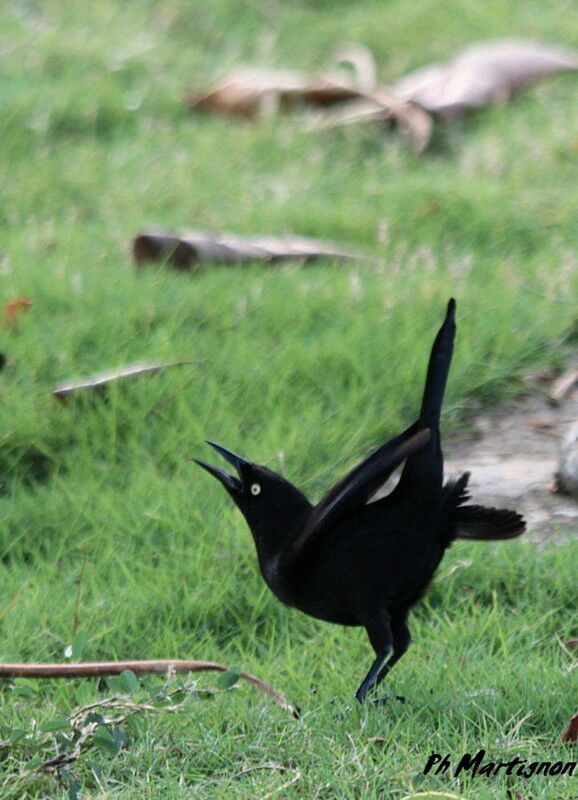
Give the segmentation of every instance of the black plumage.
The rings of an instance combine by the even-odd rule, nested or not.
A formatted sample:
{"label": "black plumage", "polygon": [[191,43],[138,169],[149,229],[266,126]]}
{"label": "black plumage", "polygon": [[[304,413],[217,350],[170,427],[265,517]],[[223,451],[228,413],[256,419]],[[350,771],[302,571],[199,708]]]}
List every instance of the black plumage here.
{"label": "black plumage", "polygon": [[[445,319],[432,346],[419,419],[402,433],[382,445],[331,488],[315,506],[285,478],[263,466],[256,465],[213,442],[209,442],[237,471],[238,477],[202,461],[196,462],[220,480],[244,515],[254,538],[261,574],[272,591],[282,602],[316,618],[338,624],[365,627],[375,652],[375,660],[355,695],[362,702],[406,651],[410,641],[407,618],[410,609],[424,593],[447,548],[455,538],[494,540],[514,538],[525,529],[523,518],[516,512],[467,504],[468,473],[443,485],[443,462],[439,426],[441,408],[452,355],[455,332],[455,301],[450,299]],[[369,503],[370,499],[404,460],[401,476],[391,494]]]}

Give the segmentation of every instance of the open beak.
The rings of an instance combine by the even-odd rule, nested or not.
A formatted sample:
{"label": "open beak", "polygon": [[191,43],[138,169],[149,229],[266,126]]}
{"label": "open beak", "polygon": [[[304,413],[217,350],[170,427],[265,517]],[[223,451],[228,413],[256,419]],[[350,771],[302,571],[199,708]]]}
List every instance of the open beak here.
{"label": "open beak", "polygon": [[207,439],[207,443],[212,446],[215,450],[231,464],[233,465],[239,474],[241,480],[224,470],[197,459],[192,459],[196,463],[202,467],[219,480],[228,490],[239,493],[243,491],[242,470],[244,466],[250,464],[247,460],[218,444]]}

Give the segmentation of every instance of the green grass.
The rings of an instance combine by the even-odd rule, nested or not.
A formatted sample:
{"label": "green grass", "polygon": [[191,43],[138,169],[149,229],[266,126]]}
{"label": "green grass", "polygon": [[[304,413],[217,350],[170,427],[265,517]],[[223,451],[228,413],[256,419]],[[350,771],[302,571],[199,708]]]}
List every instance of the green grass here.
{"label": "green grass", "polygon": [[[0,348],[13,364],[0,374],[0,661],[58,661],[80,630],[88,636],[82,659],[189,657],[237,665],[266,679],[303,710],[296,722],[246,684],[170,715],[139,714],[128,747],[115,755],[95,746],[60,776],[34,777],[34,758],[48,759],[57,745],[40,727],[106,695],[92,682],[34,684],[20,680],[0,694],[0,740],[21,729],[26,736],[1,750],[0,796],[9,798],[74,797],[165,798],[399,798],[421,791],[451,792],[471,800],[512,796],[567,800],[578,795],[577,778],[464,778],[421,774],[430,752],[461,754],[485,748],[491,760],[576,760],[576,748],[560,746],[560,733],[576,707],[577,672],[560,642],[576,635],[577,540],[558,546],[458,544],[448,553],[427,599],[412,615],[413,646],[387,683],[408,702],[360,710],[352,706],[353,692],[372,659],[364,632],[324,625],[281,606],[262,585],[247,528],[220,487],[187,459],[208,456],[207,437],[283,472],[314,498],[371,447],[413,420],[430,344],[450,294],[458,298],[458,338],[445,407],[446,431],[465,425],[473,408],[512,397],[527,369],[563,362],[576,340],[576,82],[564,76],[466,121],[419,160],[393,135],[363,129],[306,134],[295,119],[274,119],[251,125],[188,115],[181,98],[238,63],[320,70],[339,41],[358,40],[373,49],[384,81],[479,38],[516,34],[571,45],[578,40],[578,24],[564,3],[399,2],[191,3],[174,0],[80,3],[10,0],[0,15],[0,65],[3,77],[0,171],[0,299],[28,296],[33,302],[15,331],[0,329]],[[131,236],[150,227],[178,231],[200,227],[257,233],[313,235],[347,243],[368,256],[352,266],[328,261],[309,267],[208,269],[194,276],[152,270],[134,273],[128,254]],[[57,381],[133,361],[190,358],[196,363],[113,388],[106,404],[88,398],[60,406],[49,393]],[[148,679],[134,697],[144,697],[160,681]]]}

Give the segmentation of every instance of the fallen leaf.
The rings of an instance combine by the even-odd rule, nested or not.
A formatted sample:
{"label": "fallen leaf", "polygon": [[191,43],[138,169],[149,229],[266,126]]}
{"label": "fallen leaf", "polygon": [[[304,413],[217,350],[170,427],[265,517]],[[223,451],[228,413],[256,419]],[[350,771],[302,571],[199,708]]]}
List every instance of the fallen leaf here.
{"label": "fallen leaf", "polygon": [[163,261],[175,269],[189,270],[200,267],[203,262],[225,263],[232,264],[255,261],[273,262],[296,260],[307,262],[323,257],[345,259],[351,259],[357,256],[330,243],[295,236],[279,238],[262,236],[244,237],[229,233],[215,234],[204,232],[192,232],[181,237],[160,233],[145,233],[137,235],[133,240],[132,247],[133,256],[137,266],[141,266],[147,262]]}
{"label": "fallen leaf", "polygon": [[[189,96],[186,102],[192,111],[202,111],[250,119],[304,107],[319,109],[318,113],[307,118],[306,124],[307,130],[318,130],[371,122],[396,126],[400,133],[416,152],[422,152],[429,142],[432,128],[432,119],[425,110],[401,98],[385,87],[377,87],[375,61],[370,51],[358,43],[345,43],[333,54],[330,67],[320,75],[310,76],[295,70],[256,69],[248,67],[238,68],[219,80],[203,93]],[[348,75],[337,68],[345,63],[353,66],[353,75]]]}
{"label": "fallen leaf", "polygon": [[[204,111],[227,115],[240,116],[249,119],[288,110],[297,106],[309,105],[325,107],[357,97],[359,91],[372,90],[375,85],[375,63],[371,52],[360,43],[342,43],[333,54],[328,69],[316,76],[310,76],[298,70],[264,69],[248,67],[240,67],[219,79],[203,93],[188,95],[187,104],[192,111]],[[352,74],[346,74],[340,66],[347,63],[354,68]]]}
{"label": "fallen leaf", "polygon": [[568,725],[562,734],[562,742],[578,742],[578,713],[576,713],[570,720]]}
{"label": "fallen leaf", "polygon": [[314,131],[346,126],[362,123],[377,123],[388,126],[395,125],[402,136],[416,153],[422,153],[430,142],[433,126],[433,120],[429,113],[415,104],[403,100],[387,89],[381,88],[368,92],[358,92],[356,98],[342,103],[336,108],[320,112],[308,119],[307,128]]}
{"label": "fallen leaf", "polygon": [[32,301],[27,297],[19,297],[6,304],[4,311],[4,326],[9,329],[14,330],[18,330],[18,323],[20,314],[31,307]]}
{"label": "fallen leaf", "polygon": [[559,72],[578,69],[578,53],[538,42],[505,39],[496,41],[476,43],[458,53],[449,61],[426,66],[399,79],[389,87],[378,87],[375,77],[376,70],[372,54],[360,44],[350,44],[335,62],[351,62],[356,68],[354,76],[336,72],[334,67],[319,75],[311,77],[300,71],[240,68],[223,77],[203,93],[190,96],[187,100],[190,110],[240,116],[250,119],[298,107],[315,107],[319,112],[308,118],[307,129],[317,130],[370,122],[396,126],[415,152],[420,153],[429,145],[433,124],[430,114],[449,119],[461,116],[469,110],[508,100],[511,94]]}
{"label": "fallen leaf", "polygon": [[186,99],[190,110],[211,112],[229,116],[239,116],[250,119],[260,116],[266,116],[304,105],[331,105],[357,96],[355,88],[334,81],[329,77],[310,78],[298,71],[286,70],[266,70],[247,67],[237,69],[219,80],[206,91],[198,95],[191,95]]}
{"label": "fallen leaf", "polygon": [[569,650],[571,650],[578,649],[578,638],[573,638],[563,643],[565,648]]}
{"label": "fallen leaf", "polygon": [[496,41],[474,44],[460,52],[447,62],[427,66],[406,75],[393,84],[393,91],[401,99],[412,102],[429,112],[444,118],[456,118],[473,109],[508,100],[511,94],[559,72],[578,69],[578,53],[538,42],[505,39]]}
{"label": "fallen leaf", "polygon": [[133,378],[145,374],[152,374],[169,367],[195,363],[191,360],[181,360],[172,362],[164,362],[126,365],[110,371],[100,372],[85,378],[72,381],[67,381],[57,385],[52,391],[59,400],[65,402],[71,394],[81,391],[91,390],[96,392],[105,390],[111,382]]}

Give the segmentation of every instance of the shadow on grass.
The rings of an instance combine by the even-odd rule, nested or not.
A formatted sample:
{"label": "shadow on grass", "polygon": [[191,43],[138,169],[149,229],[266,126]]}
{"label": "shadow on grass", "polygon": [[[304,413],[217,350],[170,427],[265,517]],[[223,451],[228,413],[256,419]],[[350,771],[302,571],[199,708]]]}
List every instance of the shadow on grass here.
{"label": "shadow on grass", "polygon": [[28,487],[38,483],[45,483],[50,477],[54,464],[53,460],[34,443],[5,439],[0,445],[0,495],[6,495],[11,493],[11,486],[18,485]]}

